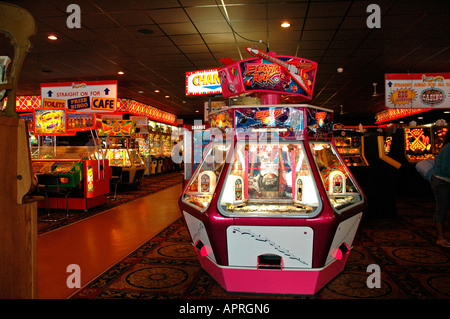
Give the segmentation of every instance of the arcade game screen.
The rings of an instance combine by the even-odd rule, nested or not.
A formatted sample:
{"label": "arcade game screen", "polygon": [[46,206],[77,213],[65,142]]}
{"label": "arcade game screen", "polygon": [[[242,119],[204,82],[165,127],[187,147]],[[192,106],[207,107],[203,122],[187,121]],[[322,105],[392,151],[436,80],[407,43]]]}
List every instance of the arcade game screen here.
{"label": "arcade game screen", "polygon": [[363,152],[363,136],[352,135],[354,136],[335,136],[335,144],[340,154],[343,158],[346,164],[350,166],[368,166],[367,160],[365,158]]}
{"label": "arcade game screen", "polygon": [[404,129],[405,141],[405,153],[406,157],[409,162],[417,162],[421,160],[434,157],[433,156],[431,137],[431,127],[410,127]]}

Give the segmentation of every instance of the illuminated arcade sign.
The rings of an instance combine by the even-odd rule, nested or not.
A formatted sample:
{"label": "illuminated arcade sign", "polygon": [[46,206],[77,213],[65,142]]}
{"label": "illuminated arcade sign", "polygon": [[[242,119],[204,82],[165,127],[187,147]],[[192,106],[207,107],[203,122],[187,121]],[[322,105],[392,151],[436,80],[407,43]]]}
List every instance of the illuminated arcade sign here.
{"label": "illuminated arcade sign", "polygon": [[220,94],[222,91],[218,74],[218,69],[208,69],[206,70],[194,71],[186,73],[186,87],[185,94],[186,96],[193,95],[201,95],[216,94]]}
{"label": "illuminated arcade sign", "polygon": [[228,98],[229,97],[251,92],[295,95],[299,101],[304,101],[312,99],[313,92],[317,69],[317,63],[312,61],[297,57],[283,56],[277,56],[266,53],[254,48],[247,48],[248,52],[256,57],[232,63],[224,67],[219,70],[219,77],[221,81],[223,97]]}
{"label": "illuminated arcade sign", "polygon": [[34,111],[35,134],[40,135],[64,135],[66,132],[66,109],[41,109]]}
{"label": "illuminated arcade sign", "polygon": [[405,143],[405,151],[408,161],[416,161],[432,157],[431,127],[409,127],[404,129]]}
{"label": "illuminated arcade sign", "polygon": [[101,129],[99,131],[99,136],[130,136],[135,134],[136,128],[136,122],[132,120],[103,120]]}
{"label": "illuminated arcade sign", "polygon": [[56,136],[60,135],[63,136],[73,136],[78,132],[97,128],[97,121],[94,113],[83,113],[71,111],[64,108],[50,109],[40,108],[42,109],[36,109],[31,113],[21,115],[21,119],[29,122],[29,130],[33,132],[35,135]]}
{"label": "illuminated arcade sign", "polygon": [[[168,112],[166,112],[151,106],[134,100],[129,99],[117,98],[115,108],[117,112],[129,113],[141,116],[149,117],[148,119],[173,125],[177,125],[177,116]],[[16,112],[29,112],[41,108],[41,100],[40,96],[18,96],[16,103]],[[94,109],[96,104],[98,106],[98,110],[102,111],[102,118],[109,117],[107,118],[117,117],[122,118],[122,114],[118,115],[111,114],[105,107],[109,107],[112,108],[112,104],[107,102],[93,99]],[[84,105],[90,101],[89,97],[77,98],[71,100],[78,107],[68,107],[73,111],[79,113],[85,109]],[[62,100],[60,101],[56,100],[46,104],[47,109],[48,108],[53,105],[58,106],[58,108],[64,108],[66,101]]]}
{"label": "illuminated arcade sign", "polygon": [[71,110],[79,110],[99,112],[112,112],[116,111],[117,85],[117,81],[114,80],[110,81],[71,82],[55,83],[41,83],[41,104],[45,107],[64,107]]}
{"label": "illuminated arcade sign", "polygon": [[431,109],[415,109],[399,108],[397,109],[386,109],[377,113],[375,116],[376,120],[375,124],[379,124],[381,123],[390,121],[408,116],[428,111]]}
{"label": "illuminated arcade sign", "polygon": [[447,97],[450,92],[450,73],[415,73],[413,74],[385,74],[385,103],[388,108],[450,108],[450,103]]}

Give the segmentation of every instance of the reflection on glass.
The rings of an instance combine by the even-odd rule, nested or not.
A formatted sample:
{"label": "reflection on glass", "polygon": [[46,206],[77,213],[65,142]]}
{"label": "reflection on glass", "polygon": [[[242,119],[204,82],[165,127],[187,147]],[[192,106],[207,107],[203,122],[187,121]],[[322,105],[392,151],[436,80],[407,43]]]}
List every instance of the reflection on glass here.
{"label": "reflection on glass", "polygon": [[227,215],[280,217],[285,216],[308,216],[318,211],[319,203],[317,189],[314,183],[309,164],[302,143],[281,142],[280,144],[259,144],[255,141],[248,144],[241,142],[237,144],[229,169],[219,203],[222,212]]}
{"label": "reflection on glass", "polygon": [[335,209],[340,210],[362,201],[362,197],[360,192],[350,175],[348,168],[341,160],[332,144],[328,142],[310,142],[310,148],[329,198]]}
{"label": "reflection on glass", "polygon": [[210,203],[218,180],[226,160],[229,149],[229,147],[222,144],[211,144],[201,164],[199,165],[190,181],[185,193],[183,195],[183,201],[202,211],[208,207]]}

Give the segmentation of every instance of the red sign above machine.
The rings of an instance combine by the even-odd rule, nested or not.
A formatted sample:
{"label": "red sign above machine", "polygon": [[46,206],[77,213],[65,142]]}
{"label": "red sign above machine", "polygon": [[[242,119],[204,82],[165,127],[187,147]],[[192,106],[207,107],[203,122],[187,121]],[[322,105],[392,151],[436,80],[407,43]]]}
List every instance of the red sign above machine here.
{"label": "red sign above machine", "polygon": [[98,112],[112,112],[116,111],[117,85],[117,81],[113,80],[111,81],[98,81],[82,82],[46,83],[41,83],[41,103],[44,108],[65,108],[76,111],[78,110]]}
{"label": "red sign above machine", "polygon": [[248,52],[257,57],[240,61],[227,65],[219,70],[219,76],[222,87],[222,93],[225,98],[238,95],[245,93],[260,92],[267,93],[295,95],[301,98],[299,101],[312,99],[313,92],[317,69],[317,63],[312,61],[297,57],[283,56],[275,56],[270,53],[266,53],[254,48],[247,48]]}
{"label": "red sign above machine", "polygon": [[385,100],[387,108],[450,108],[450,103],[448,97],[450,90],[450,73],[415,73],[413,74],[385,74]]}

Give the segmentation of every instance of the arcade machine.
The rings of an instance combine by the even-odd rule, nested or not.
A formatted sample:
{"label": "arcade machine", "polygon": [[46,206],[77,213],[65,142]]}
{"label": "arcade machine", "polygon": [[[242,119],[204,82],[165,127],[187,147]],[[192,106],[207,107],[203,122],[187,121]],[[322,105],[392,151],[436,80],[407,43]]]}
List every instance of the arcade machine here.
{"label": "arcade machine", "polygon": [[[61,136],[73,136],[79,132],[90,130],[93,142],[97,140],[96,131],[99,126],[99,122],[96,118],[95,114],[87,113],[73,112],[67,109],[36,109],[32,115],[26,114],[20,116],[32,124],[27,126],[33,128],[31,133],[36,136],[38,140],[31,156],[33,172],[39,179],[40,175],[55,175],[59,177],[59,186],[70,192],[67,204],[69,209],[85,210],[106,203],[109,190],[109,181],[111,172],[107,161],[102,158],[93,158],[89,155],[99,151],[95,143],[91,146],[59,146],[55,143],[51,145],[42,145],[42,138],[50,136],[54,137]],[[64,198],[54,196],[50,198],[48,204],[50,209],[67,209]],[[47,184],[42,187],[56,188],[57,184]],[[47,203],[40,202],[38,207],[44,208]]]}
{"label": "arcade machine", "polygon": [[433,154],[435,158],[439,153],[442,147],[445,140],[445,137],[449,128],[447,127],[449,126],[433,126],[432,128],[432,132]]}
{"label": "arcade machine", "polygon": [[[206,149],[203,160],[184,189],[178,202],[202,267],[228,292],[313,295],[343,270],[366,204],[365,197],[333,143],[332,114],[330,110],[302,104],[274,104],[265,102],[277,100],[279,92],[269,97],[259,82],[256,89],[262,92],[261,105],[230,107],[210,116],[224,118],[232,127],[225,130],[223,138],[215,138]],[[277,89],[292,92],[300,92],[305,99],[310,99],[317,65],[313,62],[298,58],[275,56],[264,56],[240,61],[219,70],[224,97],[248,91],[254,78],[262,79],[265,74],[252,72],[270,72],[273,83],[286,82]],[[287,62],[300,68],[298,81],[309,79],[304,91],[281,64]],[[217,123],[216,119],[211,119],[210,123]]]}
{"label": "arcade machine", "polygon": [[182,142],[183,144],[182,149],[183,161],[184,165],[183,178],[184,183],[188,182],[192,175],[203,158],[204,153],[211,140],[210,128],[210,124],[198,124],[194,125],[183,125]]}
{"label": "arcade machine", "polygon": [[145,175],[150,175],[151,169],[151,158],[149,150],[149,134],[140,132],[140,133],[136,134],[135,139],[135,141],[138,147],[138,152],[145,164],[146,164],[147,168]]}
{"label": "arcade machine", "polygon": [[99,131],[99,136],[101,136],[104,149],[101,150],[105,159],[109,160],[109,164],[112,169],[112,175],[111,186],[116,186],[135,187],[139,185],[147,168],[139,153],[134,141],[134,137],[136,125],[135,121],[129,120],[102,120],[102,127]]}
{"label": "arcade machine", "polygon": [[433,158],[432,137],[431,127],[405,127],[404,130],[405,150],[405,154],[406,158],[409,163],[414,164],[422,160],[429,158]]}
{"label": "arcade machine", "polygon": [[[365,153],[365,157],[369,165],[364,176],[361,175],[357,176],[359,184],[363,187],[365,195],[369,204],[366,210],[365,215],[366,220],[384,218],[392,218],[397,216],[397,204],[396,200],[398,193],[398,186],[400,171],[402,164],[391,157],[390,147],[393,140],[391,135],[379,131],[375,128],[370,128],[364,133]],[[362,171],[363,167],[355,167],[359,172],[355,170],[356,176]]]}
{"label": "arcade machine", "polygon": [[414,166],[420,161],[426,159],[434,159],[441,149],[443,142],[443,138],[448,127],[446,126],[410,126],[403,128],[403,135],[404,139],[403,150],[403,157],[406,158],[406,165],[404,165],[403,179],[405,182],[405,192],[409,195],[424,196],[422,195],[432,196],[431,188],[429,186],[429,182],[421,178]]}
{"label": "arcade machine", "polygon": [[364,140],[364,133],[351,129],[346,128],[335,124],[333,131],[335,144],[339,152],[347,166],[363,167],[369,165],[365,157]]}
{"label": "arcade machine", "polygon": [[134,141],[139,154],[141,158],[144,162],[147,167],[146,172],[145,170],[145,175],[150,175],[151,169],[150,143],[150,136],[149,131],[148,118],[144,116],[130,116],[130,120],[136,121],[136,131],[134,135]]}
{"label": "arcade machine", "polygon": [[149,150],[150,158],[149,173],[150,175],[159,174],[172,171],[173,167],[171,159],[172,142],[172,132],[173,128],[169,125],[168,125],[151,121],[149,123]]}

